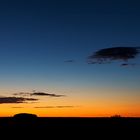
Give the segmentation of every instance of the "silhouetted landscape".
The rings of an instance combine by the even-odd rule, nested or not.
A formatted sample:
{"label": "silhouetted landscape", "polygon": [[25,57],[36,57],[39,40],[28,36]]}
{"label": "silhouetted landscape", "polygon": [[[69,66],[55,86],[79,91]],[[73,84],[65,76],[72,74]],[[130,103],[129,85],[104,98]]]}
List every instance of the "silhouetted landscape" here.
{"label": "silhouetted landscape", "polygon": [[30,131],[30,134],[34,133],[34,135],[38,134],[42,133],[41,134],[49,136],[56,133],[63,134],[65,131],[65,134],[76,135],[83,136],[81,135],[93,136],[91,135],[97,136],[97,134],[107,134],[112,133],[117,135],[122,135],[126,134],[127,136],[130,134],[136,136],[139,134],[140,126],[140,118],[122,117],[118,116],[108,117],[94,117],[90,118],[78,117],[37,117],[36,115],[32,114],[20,113],[22,114],[17,114],[12,117],[1,117],[0,120],[0,131],[13,132],[25,133],[29,133]]}

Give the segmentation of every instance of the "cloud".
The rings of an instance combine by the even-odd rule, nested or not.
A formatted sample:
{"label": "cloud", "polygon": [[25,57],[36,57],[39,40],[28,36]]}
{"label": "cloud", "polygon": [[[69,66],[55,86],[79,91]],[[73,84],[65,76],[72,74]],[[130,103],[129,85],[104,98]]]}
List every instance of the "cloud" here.
{"label": "cloud", "polygon": [[134,63],[130,64],[132,63],[122,63],[121,66],[122,67],[134,66],[138,66],[138,65]]}
{"label": "cloud", "polygon": [[55,108],[55,106],[36,106],[38,107],[33,107],[36,108]]}
{"label": "cloud", "polygon": [[66,60],[63,62],[70,63],[74,63],[76,61],[72,59],[68,59],[70,60]]}
{"label": "cloud", "polygon": [[61,95],[53,94],[42,92],[35,92],[35,91],[31,93],[25,92],[15,93],[12,95],[19,96],[44,96],[57,97],[62,97],[66,95]]}
{"label": "cloud", "polygon": [[62,97],[66,95],[63,95],[51,94],[43,92],[35,92],[29,95],[34,96],[44,96],[57,97]]}
{"label": "cloud", "polygon": [[17,96],[30,96],[31,93],[25,92],[18,92],[20,93],[15,93],[12,95]]}
{"label": "cloud", "polygon": [[13,108],[23,108],[25,107],[20,107],[16,106],[18,107],[10,107]]}
{"label": "cloud", "polygon": [[36,108],[72,108],[76,106],[39,106],[37,107],[33,107]]}
{"label": "cloud", "polygon": [[0,104],[4,104],[15,103],[26,103],[26,101],[35,101],[39,99],[31,98],[15,97],[0,97]]}
{"label": "cloud", "polygon": [[129,64],[128,63],[124,63],[120,65],[123,67],[129,66]]}
{"label": "cloud", "polygon": [[136,56],[140,53],[139,49],[140,51],[140,47],[112,47],[114,48],[109,48],[101,49],[95,52],[91,55],[88,58],[88,63],[91,64],[97,64],[95,63],[101,64],[110,62],[114,60],[120,60],[125,62],[129,60],[129,59],[133,59],[137,57]]}
{"label": "cloud", "polygon": [[73,108],[75,106],[56,106],[56,108]]}

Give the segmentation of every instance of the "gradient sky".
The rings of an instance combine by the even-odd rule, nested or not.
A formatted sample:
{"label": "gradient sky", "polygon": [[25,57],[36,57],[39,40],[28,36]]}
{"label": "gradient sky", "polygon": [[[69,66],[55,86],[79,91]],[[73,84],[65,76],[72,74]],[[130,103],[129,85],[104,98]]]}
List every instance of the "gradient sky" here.
{"label": "gradient sky", "polygon": [[52,97],[40,96],[38,102],[8,104],[6,103],[0,104],[0,116],[11,116],[17,113],[25,112],[30,113],[34,113],[40,116],[93,116],[111,116],[115,114],[119,114],[123,116],[140,116],[140,77],[139,73],[140,67],[140,58],[139,56],[131,62],[139,64],[135,66],[122,67],[120,66],[121,62],[114,62],[110,64],[96,64],[91,65],[87,64],[87,57],[97,50],[110,47],[125,46],[140,46],[140,2],[136,1],[114,0],[48,0],[8,0],[6,1],[0,1],[0,96],[9,97],[13,96],[14,93],[25,92],[31,92],[34,90],[52,94],[67,95],[64,97]]}

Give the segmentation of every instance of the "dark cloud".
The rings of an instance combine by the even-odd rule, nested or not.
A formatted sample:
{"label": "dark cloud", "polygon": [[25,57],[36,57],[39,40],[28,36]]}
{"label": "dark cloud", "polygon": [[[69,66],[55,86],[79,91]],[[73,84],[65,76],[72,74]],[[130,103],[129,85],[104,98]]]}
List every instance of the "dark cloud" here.
{"label": "dark cloud", "polygon": [[0,104],[4,104],[13,103],[26,103],[26,101],[35,101],[39,99],[31,98],[15,97],[0,97]]}
{"label": "dark cloud", "polygon": [[138,64],[131,63],[133,64],[129,63],[122,63],[121,66],[124,67],[132,66],[136,66]]}
{"label": "dark cloud", "polygon": [[125,62],[129,60],[129,59],[133,59],[137,57],[136,56],[140,53],[139,49],[140,51],[140,47],[112,47],[114,48],[109,48],[101,49],[97,51],[88,57],[88,63],[90,64],[94,64],[96,63],[101,64],[110,62],[114,60],[120,60]]}
{"label": "dark cloud", "polygon": [[75,106],[56,106],[56,108],[73,108]]}
{"label": "dark cloud", "polygon": [[57,97],[62,97],[66,95],[63,95],[51,94],[43,92],[35,92],[29,95],[34,96],[44,96]]}
{"label": "dark cloud", "polygon": [[55,106],[36,106],[38,107],[33,107],[36,108],[55,108]]}
{"label": "dark cloud", "polygon": [[23,108],[25,107],[20,107],[16,106],[18,107],[10,107],[13,108]]}
{"label": "dark cloud", "polygon": [[126,66],[130,66],[129,65],[128,63],[124,63],[120,65],[124,67]]}
{"label": "dark cloud", "polygon": [[72,108],[76,106],[39,106],[41,107],[37,106],[39,107],[33,107],[36,108]]}
{"label": "dark cloud", "polygon": [[68,63],[72,63],[76,61],[72,59],[68,59],[70,60],[65,60],[64,62]]}
{"label": "dark cloud", "polygon": [[44,96],[57,97],[62,97],[66,95],[61,95],[53,94],[42,92],[35,92],[35,91],[31,93],[26,92],[22,92],[13,94],[13,95],[18,96]]}

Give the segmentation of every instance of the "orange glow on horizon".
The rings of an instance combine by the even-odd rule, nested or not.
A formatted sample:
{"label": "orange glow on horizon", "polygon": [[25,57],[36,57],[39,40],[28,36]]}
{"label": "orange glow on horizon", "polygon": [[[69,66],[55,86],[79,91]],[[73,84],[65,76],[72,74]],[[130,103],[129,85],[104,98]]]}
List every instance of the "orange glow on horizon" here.
{"label": "orange glow on horizon", "polygon": [[4,109],[0,108],[0,117],[10,117],[16,114],[21,113],[30,113],[35,114],[40,117],[108,117],[118,114],[116,115],[120,115],[124,117],[140,117],[140,115],[139,110],[134,110],[133,113],[131,109],[131,111],[123,109],[116,109],[100,108],[96,108],[82,107],[64,108],[39,108],[41,109],[33,108],[11,108],[5,107]]}
{"label": "orange glow on horizon", "polygon": [[[35,114],[40,117],[109,117],[117,114],[126,117],[140,117],[140,105],[139,98],[137,98],[130,95],[133,95],[128,93],[132,92],[131,91],[126,91],[128,94],[126,97],[123,90],[116,90],[112,88],[113,89],[84,89],[86,90],[78,89],[74,89],[76,90],[72,92],[77,94],[71,94],[67,97],[63,98],[49,98],[40,97],[40,102],[34,103],[11,104],[0,104],[0,117],[10,117],[16,114],[21,113],[30,113]],[[72,106],[74,107],[69,107],[55,108],[55,106]],[[54,106],[54,108],[46,108],[44,107],[46,106]],[[137,94],[139,92],[137,91],[133,92],[133,93]],[[45,108],[35,108],[36,107],[43,107]],[[89,94],[84,94],[87,92]],[[117,92],[119,91],[119,95]]]}

